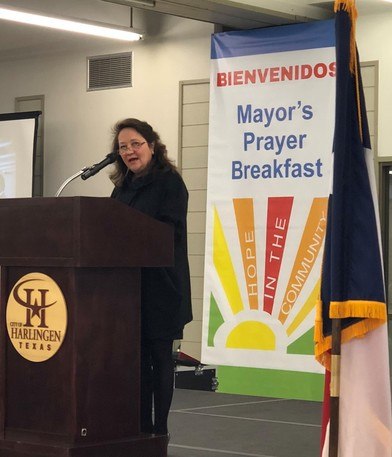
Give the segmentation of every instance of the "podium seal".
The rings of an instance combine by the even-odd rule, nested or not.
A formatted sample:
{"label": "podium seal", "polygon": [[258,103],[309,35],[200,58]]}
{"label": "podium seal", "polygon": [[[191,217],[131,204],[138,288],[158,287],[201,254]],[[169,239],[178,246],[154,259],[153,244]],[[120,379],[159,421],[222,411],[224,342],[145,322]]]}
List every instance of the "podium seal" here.
{"label": "podium seal", "polygon": [[6,320],[8,335],[16,351],[24,358],[32,362],[43,362],[53,357],[62,345],[67,330],[67,307],[62,291],[56,282],[50,277],[42,273],[34,272],[21,277],[13,287],[8,298],[6,313]]}

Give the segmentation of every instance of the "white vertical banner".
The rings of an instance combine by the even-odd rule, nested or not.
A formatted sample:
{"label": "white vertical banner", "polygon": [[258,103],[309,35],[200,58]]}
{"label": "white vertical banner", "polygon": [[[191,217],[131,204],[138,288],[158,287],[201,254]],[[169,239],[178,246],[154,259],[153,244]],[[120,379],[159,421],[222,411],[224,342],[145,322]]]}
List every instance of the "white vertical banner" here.
{"label": "white vertical banner", "polygon": [[315,305],[318,294],[322,251],[326,226],[327,202],[331,168],[335,97],[335,41],[333,20],[312,23],[217,34],[212,37],[210,115],[205,272],[202,359],[203,363],[233,366],[293,370],[318,373],[322,371],[313,354],[313,334]]}

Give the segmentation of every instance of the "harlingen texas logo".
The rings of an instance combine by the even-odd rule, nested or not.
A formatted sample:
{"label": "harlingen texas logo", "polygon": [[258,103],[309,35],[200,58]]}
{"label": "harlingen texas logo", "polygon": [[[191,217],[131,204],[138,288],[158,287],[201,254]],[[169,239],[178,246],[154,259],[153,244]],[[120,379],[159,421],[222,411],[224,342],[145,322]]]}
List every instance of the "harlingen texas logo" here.
{"label": "harlingen texas logo", "polygon": [[54,280],[45,274],[34,272],[21,277],[14,286],[8,298],[6,316],[8,335],[14,347],[22,357],[33,362],[43,362],[54,356],[61,346],[65,336],[67,325],[67,310],[64,297],[60,288]]}

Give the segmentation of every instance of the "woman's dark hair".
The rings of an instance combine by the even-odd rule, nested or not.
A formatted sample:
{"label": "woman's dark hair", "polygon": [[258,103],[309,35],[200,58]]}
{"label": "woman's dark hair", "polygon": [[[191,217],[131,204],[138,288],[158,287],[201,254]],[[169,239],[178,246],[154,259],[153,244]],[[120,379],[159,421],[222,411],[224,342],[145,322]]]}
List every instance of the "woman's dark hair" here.
{"label": "woman's dark hair", "polygon": [[175,170],[176,168],[167,156],[167,150],[165,145],[161,141],[159,136],[147,122],[133,118],[129,118],[116,123],[112,130],[113,135],[112,150],[118,153],[114,166],[115,170],[110,174],[110,178],[116,186],[121,186],[127,173],[132,173],[126,166],[119,153],[118,138],[120,131],[126,128],[131,128],[137,131],[147,142],[150,146],[153,145],[154,153],[152,161],[152,170]]}

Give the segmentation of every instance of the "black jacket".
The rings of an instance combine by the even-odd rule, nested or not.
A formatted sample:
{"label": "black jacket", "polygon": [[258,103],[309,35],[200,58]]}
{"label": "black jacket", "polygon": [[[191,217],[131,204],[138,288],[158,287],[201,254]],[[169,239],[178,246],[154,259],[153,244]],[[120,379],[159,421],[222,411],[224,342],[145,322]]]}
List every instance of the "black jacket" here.
{"label": "black jacket", "polygon": [[133,180],[130,172],[121,187],[115,187],[112,193],[112,197],[160,221],[170,224],[174,230],[174,267],[141,268],[141,299],[142,337],[150,338],[176,339],[181,338],[184,325],[192,320],[189,269],[187,251],[187,225],[186,221],[188,200],[188,193],[185,185],[180,175],[174,171],[155,171]]}

